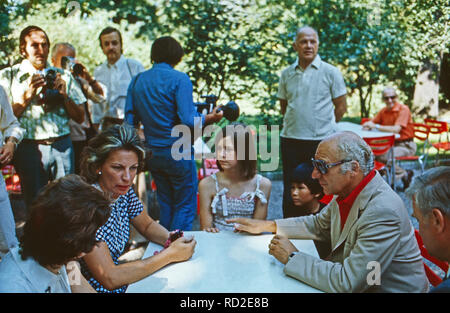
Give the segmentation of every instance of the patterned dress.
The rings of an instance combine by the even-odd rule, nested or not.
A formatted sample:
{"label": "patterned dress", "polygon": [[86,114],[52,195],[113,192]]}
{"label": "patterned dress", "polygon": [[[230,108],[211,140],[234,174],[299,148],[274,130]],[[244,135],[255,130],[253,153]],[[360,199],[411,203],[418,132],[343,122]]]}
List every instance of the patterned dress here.
{"label": "patterned dress", "polygon": [[213,217],[213,227],[217,228],[221,231],[227,230],[232,231],[235,225],[231,224],[227,224],[224,220],[234,218],[252,218],[255,206],[255,197],[258,197],[262,203],[268,203],[264,193],[260,189],[260,185],[261,175],[257,174],[256,185],[257,183],[256,190],[252,192],[245,192],[238,198],[227,196],[229,190],[225,188],[220,189],[216,174],[210,175],[214,179],[216,187],[216,194],[211,205]]}
{"label": "patterned dress", "polygon": [[[118,265],[118,259],[123,253],[125,246],[129,239],[130,227],[130,221],[137,216],[143,211],[143,206],[134,192],[133,188],[130,188],[127,194],[119,197],[115,202],[111,204],[111,215],[105,224],[99,228],[96,234],[96,241],[104,241],[107,245],[114,264]],[[106,293],[124,293],[128,286],[126,285],[111,291],[102,286],[93,276],[89,270],[83,259],[80,263],[82,273],[92,286],[97,292]]]}

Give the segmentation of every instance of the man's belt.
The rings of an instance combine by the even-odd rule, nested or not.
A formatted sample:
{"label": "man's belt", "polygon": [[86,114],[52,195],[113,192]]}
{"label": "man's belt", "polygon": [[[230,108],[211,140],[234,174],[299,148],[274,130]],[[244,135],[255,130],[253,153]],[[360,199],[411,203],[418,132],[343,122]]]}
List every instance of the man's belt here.
{"label": "man's belt", "polygon": [[36,139],[23,139],[22,142],[31,143],[41,145],[50,145],[56,142],[64,139],[70,136],[69,135],[69,134],[66,135],[58,137],[54,137],[46,139],[34,140]]}

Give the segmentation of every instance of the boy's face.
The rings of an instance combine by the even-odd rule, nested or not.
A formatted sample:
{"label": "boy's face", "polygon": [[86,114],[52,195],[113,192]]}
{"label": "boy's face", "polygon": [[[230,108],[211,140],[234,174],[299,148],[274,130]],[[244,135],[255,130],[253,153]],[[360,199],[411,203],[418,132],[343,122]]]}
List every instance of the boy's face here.
{"label": "boy's face", "polygon": [[316,195],[312,194],[309,188],[303,183],[293,182],[291,185],[291,195],[293,202],[295,206],[302,206],[307,204],[314,200],[316,197]]}

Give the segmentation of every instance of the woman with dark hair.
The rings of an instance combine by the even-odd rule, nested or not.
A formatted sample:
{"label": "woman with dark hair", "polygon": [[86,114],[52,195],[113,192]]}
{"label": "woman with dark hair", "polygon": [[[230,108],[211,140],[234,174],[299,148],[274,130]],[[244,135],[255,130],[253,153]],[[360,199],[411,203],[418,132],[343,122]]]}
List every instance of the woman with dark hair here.
{"label": "woman with dark hair", "polygon": [[[48,292],[71,292],[66,266],[68,262],[77,259],[90,252],[96,244],[95,235],[100,226],[104,224],[108,218],[110,213],[109,202],[104,195],[76,175],[71,174],[49,183],[37,197],[32,204],[29,216],[24,227],[24,233],[19,247],[12,248],[0,264],[0,292],[35,292],[39,293]],[[88,288],[83,291],[93,291],[83,277],[80,282],[85,282]]]}
{"label": "woman with dark hair", "polygon": [[160,207],[160,224],[170,230],[178,229],[191,230],[197,209],[197,198],[198,180],[193,148],[190,142],[182,147],[181,151],[173,151],[174,144],[183,138],[183,134],[172,135],[175,126],[179,125],[189,129],[192,134],[203,126],[220,120],[223,116],[223,112],[217,113],[217,107],[212,113],[205,115],[198,113],[193,102],[193,87],[188,74],[175,70],[175,66],[180,62],[184,54],[182,47],[173,37],[165,36],[155,40],[151,49],[152,68],[134,77],[128,89],[125,111],[125,119],[127,123],[136,127],[142,122],[144,129],[145,139],[148,146],[152,151],[152,158],[148,160],[148,168],[151,173],[157,188],[157,196]]}
{"label": "woman with dark hair", "polygon": [[[87,180],[111,199],[111,215],[107,222],[97,231],[96,239],[99,243],[92,251],[84,257],[81,266],[82,272],[92,286],[99,292],[105,292],[122,293],[126,291],[128,284],[133,283],[142,279],[170,263],[184,261],[192,256],[196,244],[195,239],[182,237],[170,243],[168,231],[147,214],[131,186],[136,175],[142,169],[145,158],[145,151],[135,130],[131,127],[119,125],[113,125],[95,137],[91,139],[83,151],[81,165],[81,173]],[[118,259],[122,254],[129,239],[130,224],[148,240],[168,247],[160,253],[151,257],[123,264],[118,264]]]}
{"label": "woman with dark hair", "polygon": [[244,124],[234,123],[223,128],[216,136],[216,148],[217,164],[220,171],[203,179],[199,184],[200,216],[200,229],[210,232],[218,232],[222,230],[233,230],[233,225],[227,224],[224,219],[243,217],[258,219],[266,219],[267,215],[268,201],[271,190],[271,181],[257,173],[256,149],[252,130]]}

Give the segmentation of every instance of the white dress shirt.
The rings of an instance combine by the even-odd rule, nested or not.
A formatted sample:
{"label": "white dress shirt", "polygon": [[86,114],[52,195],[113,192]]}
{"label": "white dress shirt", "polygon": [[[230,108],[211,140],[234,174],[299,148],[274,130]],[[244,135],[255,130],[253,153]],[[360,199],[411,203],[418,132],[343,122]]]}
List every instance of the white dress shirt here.
{"label": "white dress shirt", "polygon": [[[106,101],[101,111],[103,111],[103,117],[110,117],[124,119],[124,111],[128,86],[132,78],[132,77],[145,70],[144,66],[136,60],[128,59],[127,60],[122,54],[118,61],[112,65],[106,61],[95,69],[94,74],[95,79],[101,84],[103,89],[105,92]],[[96,115],[93,119],[94,124],[98,121],[98,113],[92,112]]]}

